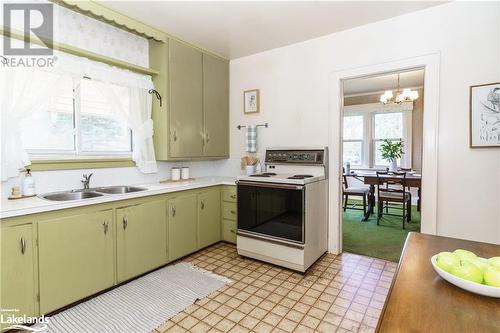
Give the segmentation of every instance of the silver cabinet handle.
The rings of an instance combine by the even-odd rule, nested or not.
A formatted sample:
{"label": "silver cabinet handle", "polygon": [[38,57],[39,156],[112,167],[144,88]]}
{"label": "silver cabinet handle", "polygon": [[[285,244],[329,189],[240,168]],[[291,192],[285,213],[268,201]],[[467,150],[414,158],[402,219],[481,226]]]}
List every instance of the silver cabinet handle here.
{"label": "silver cabinet handle", "polygon": [[176,210],[175,206],[172,206],[172,216],[174,217],[176,214]]}
{"label": "silver cabinet handle", "polygon": [[205,206],[204,202],[202,200],[201,202],[201,209],[203,210]]}
{"label": "silver cabinet handle", "polygon": [[104,234],[107,234],[109,226],[108,222],[104,221],[102,224],[104,230]]}
{"label": "silver cabinet handle", "polygon": [[129,217],[125,216],[123,218],[123,229],[125,230],[127,228],[128,224],[128,218]]}
{"label": "silver cabinet handle", "polygon": [[20,240],[21,248],[21,253],[24,255],[26,251],[26,245],[27,245],[26,241],[22,236]]}
{"label": "silver cabinet handle", "polygon": [[210,140],[209,133],[206,133],[206,143],[209,143]]}
{"label": "silver cabinet handle", "polygon": [[236,214],[236,211],[232,210],[229,212],[232,214]]}
{"label": "silver cabinet handle", "polygon": [[230,232],[236,234],[236,231],[234,229],[230,229]]}
{"label": "silver cabinet handle", "polygon": [[237,197],[235,196],[237,195],[233,194],[229,196],[231,197],[230,198],[234,199]]}
{"label": "silver cabinet handle", "polygon": [[173,131],[173,140],[174,142],[178,140],[177,139],[176,131]]}

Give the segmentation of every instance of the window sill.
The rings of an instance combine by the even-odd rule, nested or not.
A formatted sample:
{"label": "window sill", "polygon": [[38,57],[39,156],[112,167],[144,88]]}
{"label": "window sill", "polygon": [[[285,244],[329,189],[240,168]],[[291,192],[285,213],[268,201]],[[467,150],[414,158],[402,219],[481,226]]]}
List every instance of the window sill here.
{"label": "window sill", "polygon": [[121,159],[68,159],[46,160],[33,160],[29,168],[34,171],[64,170],[77,169],[111,168],[118,167],[132,167],[136,164],[129,158],[123,158]]}

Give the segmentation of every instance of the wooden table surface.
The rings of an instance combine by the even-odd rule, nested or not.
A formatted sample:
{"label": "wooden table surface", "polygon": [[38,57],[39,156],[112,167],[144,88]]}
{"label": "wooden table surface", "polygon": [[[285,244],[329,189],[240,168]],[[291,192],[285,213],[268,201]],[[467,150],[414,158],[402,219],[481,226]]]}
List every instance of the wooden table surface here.
{"label": "wooden table surface", "polygon": [[377,327],[377,332],[430,332],[434,333],[445,332],[468,332],[475,333],[500,332],[500,299],[487,297],[474,294],[461,289],[442,279],[433,269],[430,259],[433,255],[443,251],[452,251],[458,248],[466,249],[472,251],[481,257],[500,256],[500,246],[497,245],[415,233],[410,233],[404,246],[403,253]]}

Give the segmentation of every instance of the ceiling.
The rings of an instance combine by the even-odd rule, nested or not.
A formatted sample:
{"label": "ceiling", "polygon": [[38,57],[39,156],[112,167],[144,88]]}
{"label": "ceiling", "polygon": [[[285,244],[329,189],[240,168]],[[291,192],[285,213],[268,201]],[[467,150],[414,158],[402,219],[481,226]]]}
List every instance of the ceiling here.
{"label": "ceiling", "polygon": [[344,30],[430,7],[443,3],[442,1],[353,1],[326,2],[320,1],[244,1],[240,2],[186,1],[99,1],[104,5],[196,45],[230,59],[237,58]]}
{"label": "ceiling", "polygon": [[[378,93],[387,90],[394,90],[398,88],[398,73],[391,73],[389,74],[385,74],[361,78],[352,79],[344,81],[344,95],[360,95],[374,93]],[[400,72],[400,89],[407,88],[414,88],[423,87],[424,83],[424,69],[419,69],[417,70]]]}

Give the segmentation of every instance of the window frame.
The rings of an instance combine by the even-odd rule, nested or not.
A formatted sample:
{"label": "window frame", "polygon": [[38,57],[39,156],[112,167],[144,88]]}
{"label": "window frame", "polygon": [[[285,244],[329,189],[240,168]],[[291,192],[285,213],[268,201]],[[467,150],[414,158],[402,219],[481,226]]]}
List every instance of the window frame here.
{"label": "window frame", "polygon": [[[376,114],[402,113],[403,138],[386,138],[390,140],[403,140],[405,144],[405,153],[400,160],[398,166],[412,167],[412,111],[398,110],[385,110],[381,109],[377,102],[372,104],[355,105],[354,107],[361,106],[360,110],[356,111],[348,111],[344,110],[343,114],[343,118],[351,116],[363,116],[364,130],[363,134],[362,155],[362,164],[358,165],[350,164],[355,169],[379,169],[388,167],[389,163],[386,165],[379,165],[375,164],[375,148],[376,142],[385,140],[385,138],[381,139],[375,139],[375,118]],[[360,140],[346,139],[342,139],[342,143],[352,141],[358,141]],[[342,163],[344,163],[343,156],[342,157]]]}
{"label": "window frame", "polygon": [[366,137],[366,133],[367,129],[366,118],[364,114],[360,114],[355,113],[351,114],[344,114],[344,119],[346,117],[350,117],[361,116],[363,121],[363,137],[360,139],[342,139],[342,145],[347,142],[361,142],[361,164],[352,164],[351,162],[351,166],[358,167],[363,167],[366,159],[366,151],[367,153],[366,144],[367,146]]}
{"label": "window frame", "polygon": [[77,78],[72,78],[73,110],[73,137],[74,149],[25,149],[33,163],[46,164],[69,162],[73,161],[76,162],[80,161],[87,163],[90,161],[98,162],[107,161],[128,162],[132,161],[133,149],[133,134],[131,129],[128,129],[130,133],[130,151],[86,151],[82,150],[81,118],[82,111],[81,104],[81,80],[93,80],[88,77],[81,77]]}

